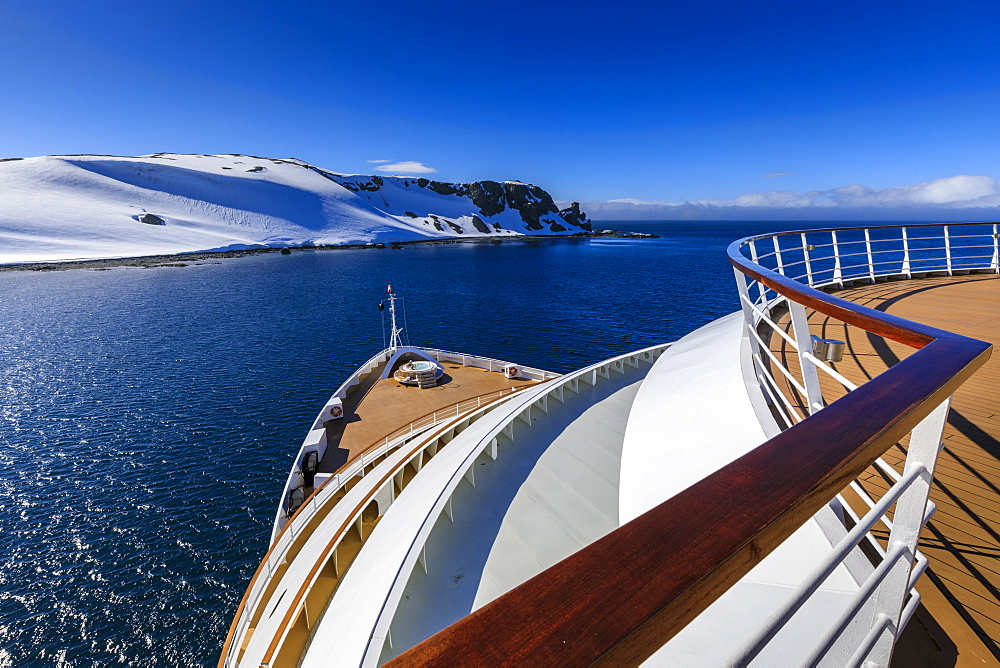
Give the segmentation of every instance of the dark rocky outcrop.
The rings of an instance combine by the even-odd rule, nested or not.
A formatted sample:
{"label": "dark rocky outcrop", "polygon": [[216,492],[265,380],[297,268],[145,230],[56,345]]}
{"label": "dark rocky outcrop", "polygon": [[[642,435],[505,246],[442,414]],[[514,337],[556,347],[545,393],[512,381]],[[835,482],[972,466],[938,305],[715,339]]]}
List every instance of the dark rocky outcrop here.
{"label": "dark rocky outcrop", "polygon": [[469,184],[469,195],[472,200],[473,204],[479,208],[483,215],[489,217],[500,213],[505,210],[507,204],[503,187],[500,183],[493,181],[481,181]]}
{"label": "dark rocky outcrop", "polygon": [[587,220],[586,215],[580,210],[580,206],[578,202],[572,202],[570,207],[563,209],[558,212],[560,216],[569,223],[582,228],[588,231],[592,231],[591,223]]}
{"label": "dark rocky outcrop", "polygon": [[492,233],[490,229],[483,220],[476,215],[472,215],[472,222],[474,227],[478,232],[486,234]]}
{"label": "dark rocky outcrop", "polygon": [[[424,178],[406,178],[392,177],[399,184],[408,187],[412,185],[429,190],[437,195],[468,197],[478,212],[468,212],[474,216],[473,224],[477,231],[486,234],[490,233],[488,219],[507,210],[517,211],[525,228],[530,231],[550,231],[554,233],[561,233],[577,229],[592,231],[591,224],[575,202],[568,208],[559,211],[550,195],[540,187],[515,181],[504,182],[488,181],[479,181],[466,184],[447,183]],[[356,193],[363,191],[378,192],[384,185],[386,180],[377,176],[360,177],[356,176],[343,176],[313,168],[327,178]],[[437,229],[444,231],[443,219],[433,215],[429,215]],[[503,229],[500,224],[492,223],[493,229],[498,232]],[[414,218],[420,217],[407,210],[404,215]]]}
{"label": "dark rocky outcrop", "polygon": [[538,218],[548,213],[557,213],[556,207],[550,195],[537,186],[514,182],[506,182],[504,186],[508,204],[512,208],[519,211],[521,217],[529,230],[538,230],[544,228]]}
{"label": "dark rocky outcrop", "polygon": [[460,185],[446,183],[434,181],[430,181],[427,187],[434,192],[441,195],[466,195],[466,189]]}
{"label": "dark rocky outcrop", "polygon": [[138,222],[151,225],[166,225],[165,221],[160,217],[150,213],[143,213],[137,217]]}
{"label": "dark rocky outcrop", "polygon": [[367,191],[372,192],[377,192],[384,184],[384,180],[378,176],[370,176],[370,181],[357,183],[354,182],[335,179],[339,184],[353,192]]}
{"label": "dark rocky outcrop", "polygon": [[434,222],[435,227],[440,231],[444,231],[443,225],[447,225],[457,234],[464,234],[464,229],[449,219],[430,214],[430,217]]}

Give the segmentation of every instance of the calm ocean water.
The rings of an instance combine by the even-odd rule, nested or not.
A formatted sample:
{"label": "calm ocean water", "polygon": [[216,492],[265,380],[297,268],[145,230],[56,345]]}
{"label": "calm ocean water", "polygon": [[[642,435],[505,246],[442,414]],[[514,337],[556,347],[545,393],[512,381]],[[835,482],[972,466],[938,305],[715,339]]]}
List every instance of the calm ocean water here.
{"label": "calm ocean water", "polygon": [[592,239],[419,246],[395,250],[308,251],[243,258],[181,268],[0,273],[0,587],[0,665],[213,665],[246,584],[265,551],[275,505],[290,463],[316,411],[347,375],[383,346],[378,303],[390,282],[405,299],[412,343],[488,355],[562,372],[635,348],[671,340],[738,307],[732,273],[724,256],[727,243],[745,235],[811,226],[797,223],[614,223],[605,226],[663,234],[654,240]]}

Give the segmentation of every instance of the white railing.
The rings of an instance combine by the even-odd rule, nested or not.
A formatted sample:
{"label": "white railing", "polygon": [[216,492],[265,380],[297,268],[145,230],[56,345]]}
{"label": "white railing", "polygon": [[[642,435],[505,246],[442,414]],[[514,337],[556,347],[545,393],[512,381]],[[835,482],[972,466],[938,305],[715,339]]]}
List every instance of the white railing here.
{"label": "white railing", "polygon": [[[929,274],[953,275],[980,272],[1000,273],[1000,236],[997,223],[926,225],[803,231],[747,239],[743,244],[753,262],[816,289],[842,288],[854,283],[925,276]],[[749,283],[747,277],[736,270],[736,279],[750,340],[755,372],[769,403],[773,405],[786,428],[822,407],[817,372],[825,373],[850,392],[858,387],[814,354],[804,306],[789,300],[758,282]],[[775,355],[766,339],[774,333],[781,337],[796,354],[801,374],[800,379]],[[807,401],[804,415],[783,392],[772,368]],[[789,335],[777,316],[783,315],[787,308],[794,335]],[[916,233],[943,227],[941,236]],[[756,246],[765,242],[775,250],[760,252]],[[863,262],[844,264],[852,258],[865,258]],[[851,232],[857,239],[843,240]],[[820,243],[829,237],[831,243]],[[887,259],[878,260],[879,253]]]}
{"label": "white railing", "polygon": [[[745,666],[767,645],[832,572],[864,541],[881,559],[832,629],[817,644],[807,664],[850,659],[851,665],[888,665],[895,640],[921,600],[914,587],[928,560],[917,550],[918,535],[935,508],[928,495],[950,401],[947,397],[911,433],[903,472],[899,472],[879,457],[874,464],[894,483],[880,499],[873,499],[856,479],[849,486],[870,510],[861,518],[840,494],[832,504],[855,526],[781,607],[731,659],[731,665]],[[937,226],[904,226],[807,231],[746,239],[740,247],[756,264],[814,288],[842,288],[858,281],[871,283],[891,277],[913,278],[932,274],[951,275],[976,272],[998,272],[998,237],[996,224],[964,224]],[[762,395],[782,424],[778,428],[787,428],[824,408],[830,398],[824,396],[818,374],[825,373],[849,393],[858,387],[815,353],[806,307],[736,269],[735,275],[746,326],[750,365]],[[848,651],[837,644],[847,628],[862,619],[868,632],[864,642]],[[776,335],[798,364],[798,373],[771,350]],[[880,522],[890,531],[886,550],[870,532]],[[941,236],[923,234],[934,227],[942,228]],[[788,395],[790,387],[801,397],[801,405]],[[894,507],[893,520],[886,515]],[[792,328],[787,332],[786,314]],[[837,659],[830,658],[835,648]]]}
{"label": "white railing", "polygon": [[363,364],[349,377],[341,385],[330,397],[319,412],[299,449],[288,476],[279,503],[272,529],[271,543],[275,541],[287,518],[291,492],[298,487],[296,483],[306,457],[309,452],[316,452],[321,461],[326,449],[326,437],[325,420],[329,419],[331,407],[335,400],[346,398],[349,389],[360,383],[361,379],[389,357],[390,351],[385,349],[375,355]]}
{"label": "white railing", "polygon": [[498,372],[503,370],[505,366],[513,365],[518,368],[520,376],[534,380],[543,381],[558,377],[560,374],[515,363],[499,360],[492,358],[431,348],[420,348],[426,353],[438,361],[448,361],[460,363],[464,366],[472,366]]}
{"label": "white railing", "polygon": [[[888,226],[810,230],[745,239],[745,246],[753,262],[811,287],[839,286],[856,281],[872,281],[893,276],[910,277],[933,273],[960,274],[975,271],[991,271],[996,274],[1000,265],[1000,237],[997,223],[964,223],[960,224]],[[758,244],[765,244],[772,248],[759,249]],[[940,228],[941,234],[932,233]]]}

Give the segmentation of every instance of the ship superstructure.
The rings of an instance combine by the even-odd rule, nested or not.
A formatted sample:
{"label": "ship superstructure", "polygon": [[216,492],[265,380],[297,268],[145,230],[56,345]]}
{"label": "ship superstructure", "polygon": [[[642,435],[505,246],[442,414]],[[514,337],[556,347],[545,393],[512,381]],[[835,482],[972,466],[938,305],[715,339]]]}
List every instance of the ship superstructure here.
{"label": "ship superstructure", "polygon": [[[1000,515],[996,398],[987,389],[999,375],[988,344],[1000,307],[996,224],[814,230],[746,239],[729,247],[742,309],[674,341],[625,353],[562,376],[504,361],[401,344],[393,317],[391,344],[352,375],[324,407],[299,452],[279,508],[272,544],[236,615],[219,665],[414,665],[435,662],[582,664],[596,660],[657,665],[888,665],[894,654],[912,666],[946,657],[996,662],[997,576],[989,566]],[[441,368],[438,382],[406,383],[411,375]],[[972,545],[956,560],[944,544]]]}

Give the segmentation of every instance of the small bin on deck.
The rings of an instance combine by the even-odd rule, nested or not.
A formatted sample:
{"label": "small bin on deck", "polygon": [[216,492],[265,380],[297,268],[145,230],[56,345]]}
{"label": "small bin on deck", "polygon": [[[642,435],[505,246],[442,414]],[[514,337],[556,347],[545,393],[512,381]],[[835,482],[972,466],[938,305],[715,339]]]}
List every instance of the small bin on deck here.
{"label": "small bin on deck", "polygon": [[513,379],[520,378],[521,371],[519,365],[508,364],[504,366],[503,370],[505,377],[509,379]]}

